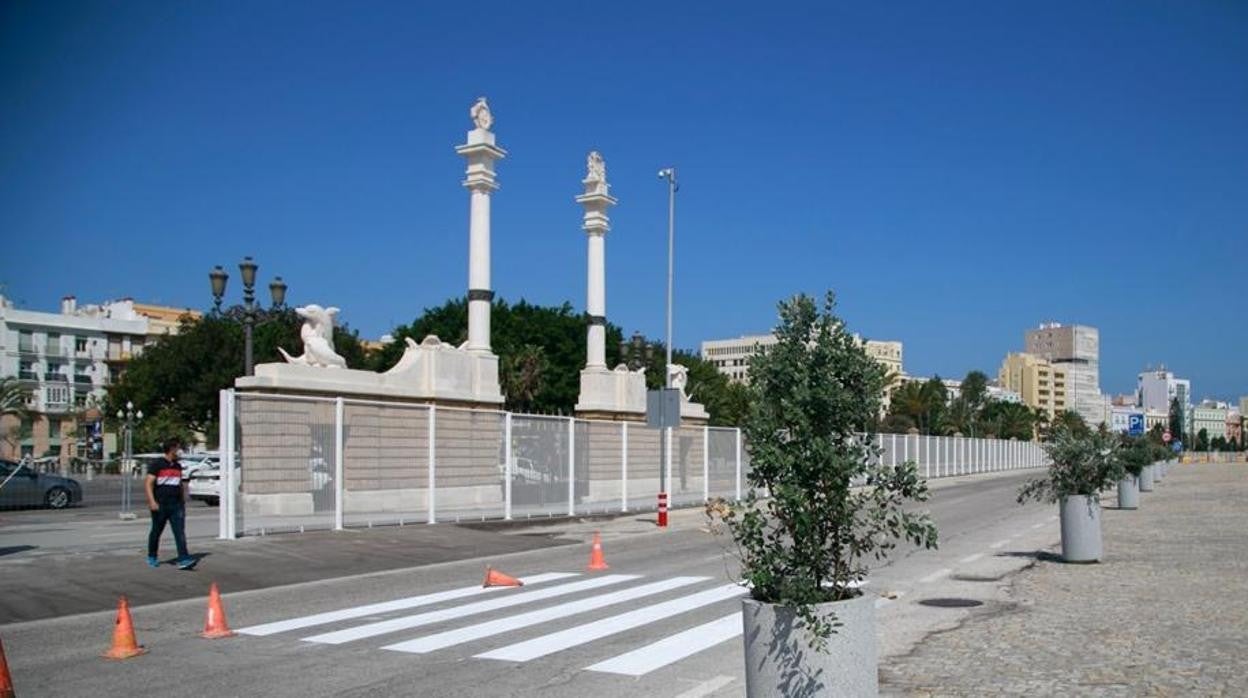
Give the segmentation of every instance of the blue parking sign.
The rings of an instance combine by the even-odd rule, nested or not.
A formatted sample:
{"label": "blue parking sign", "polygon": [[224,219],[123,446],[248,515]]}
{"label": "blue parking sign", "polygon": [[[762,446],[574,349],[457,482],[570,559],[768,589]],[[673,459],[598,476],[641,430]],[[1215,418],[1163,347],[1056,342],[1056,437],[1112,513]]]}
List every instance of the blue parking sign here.
{"label": "blue parking sign", "polygon": [[1129,414],[1129,423],[1128,434],[1132,436],[1142,436],[1145,432],[1145,423],[1144,414]]}

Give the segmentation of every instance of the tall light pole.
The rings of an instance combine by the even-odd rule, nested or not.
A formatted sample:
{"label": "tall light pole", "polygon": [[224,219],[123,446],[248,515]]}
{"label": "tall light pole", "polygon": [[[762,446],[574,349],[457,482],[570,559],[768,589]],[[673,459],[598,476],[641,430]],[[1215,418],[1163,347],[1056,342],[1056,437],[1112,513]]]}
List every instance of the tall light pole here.
{"label": "tall light pole", "polygon": [[673,321],[673,290],[674,268],[674,219],[675,195],[678,190],[678,185],[675,169],[669,167],[659,171],[658,175],[660,179],[665,179],[668,184],[668,236],[667,279],[666,312],[666,338],[665,387],[672,388],[672,380],[670,368],[672,364]]}
{"label": "tall light pole", "polygon": [[117,419],[123,422],[123,461],[126,471],[123,476],[122,491],[122,505],[119,517],[125,520],[130,520],[136,517],[132,510],[132,480],[134,475],[133,470],[133,444],[132,440],[135,423],[143,418],[142,410],[135,410],[132,401],[127,401],[124,410],[119,409],[116,414]]}
{"label": "tall light pole", "polygon": [[[666,350],[664,387],[669,390],[672,388],[673,306],[674,254],[674,223],[675,195],[679,187],[675,168],[668,167],[658,171],[658,177],[668,182],[668,257],[666,313]],[[660,469],[660,483],[658,525],[665,528],[667,524],[668,489],[671,481],[672,457],[672,426],[664,426],[663,441],[663,463]]]}

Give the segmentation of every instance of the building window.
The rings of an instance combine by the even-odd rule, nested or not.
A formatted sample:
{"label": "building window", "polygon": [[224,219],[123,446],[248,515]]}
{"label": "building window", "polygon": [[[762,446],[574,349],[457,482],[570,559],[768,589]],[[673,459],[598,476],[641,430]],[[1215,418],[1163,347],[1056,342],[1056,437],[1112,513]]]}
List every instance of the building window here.
{"label": "building window", "polygon": [[75,353],[83,353],[87,352],[88,342],[87,338],[81,337],[75,337],[74,341],[75,349]]}

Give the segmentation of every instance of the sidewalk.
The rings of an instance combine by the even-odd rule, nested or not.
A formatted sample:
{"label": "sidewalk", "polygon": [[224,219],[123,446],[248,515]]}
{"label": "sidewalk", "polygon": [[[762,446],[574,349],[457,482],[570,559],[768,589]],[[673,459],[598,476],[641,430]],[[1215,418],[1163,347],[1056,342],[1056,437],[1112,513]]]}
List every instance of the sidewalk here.
{"label": "sidewalk", "polygon": [[[1248,510],[1248,464],[1180,464],[1150,493],[1143,493],[1139,511],[1122,511],[1108,507],[1103,513],[1105,559],[1097,565],[1065,565],[1056,559],[1057,549],[1038,553],[1036,565],[1016,575],[1000,603],[988,603],[972,612],[960,626],[928,636],[911,652],[881,665],[881,694],[915,696],[1054,695],[1107,696],[1248,695]],[[1111,494],[1103,504],[1117,505]]]}

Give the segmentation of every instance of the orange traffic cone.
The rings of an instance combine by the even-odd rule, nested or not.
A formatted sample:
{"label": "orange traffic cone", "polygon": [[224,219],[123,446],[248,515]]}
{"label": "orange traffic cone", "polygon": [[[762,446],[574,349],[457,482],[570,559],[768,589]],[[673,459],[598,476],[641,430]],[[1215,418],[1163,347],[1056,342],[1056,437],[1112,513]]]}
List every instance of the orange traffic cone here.
{"label": "orange traffic cone", "polygon": [[14,688],[3,649],[3,645],[0,641],[0,698],[14,698],[15,694]]}
{"label": "orange traffic cone", "polygon": [[523,582],[518,579],[497,571],[487,566],[484,580],[483,587],[504,586],[516,587],[523,586]]}
{"label": "orange traffic cone", "polygon": [[595,532],[591,548],[590,561],[588,567],[588,571],[603,571],[609,568],[605,560],[599,532]]}
{"label": "orange traffic cone", "polygon": [[228,626],[217,584],[213,582],[210,587],[209,600],[202,638],[215,639],[234,636],[235,634]]}
{"label": "orange traffic cone", "polygon": [[138,645],[134,630],[127,600],[124,594],[119,601],[112,643],[112,647],[103,656],[110,659],[126,659],[146,653],[146,649]]}

